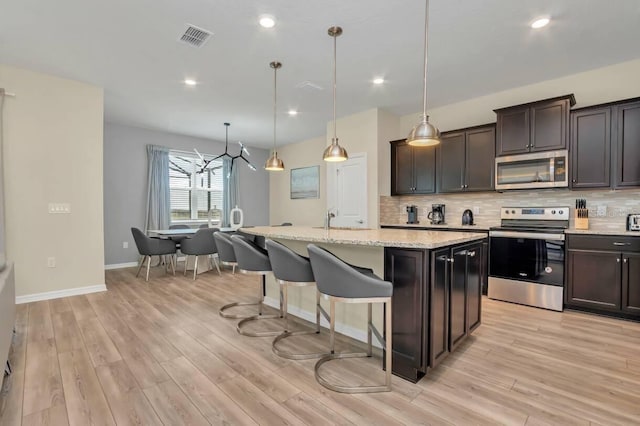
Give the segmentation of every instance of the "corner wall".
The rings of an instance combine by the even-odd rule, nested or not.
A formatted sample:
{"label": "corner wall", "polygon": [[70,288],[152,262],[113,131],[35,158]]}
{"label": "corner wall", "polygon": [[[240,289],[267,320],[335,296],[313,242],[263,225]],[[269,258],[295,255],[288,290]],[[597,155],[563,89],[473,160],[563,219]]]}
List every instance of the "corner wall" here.
{"label": "corner wall", "polygon": [[[95,86],[12,67],[0,65],[0,86],[16,94],[16,98],[6,98],[4,106],[4,145],[7,257],[15,263],[16,296],[21,297],[48,293],[50,297],[104,289],[103,196],[103,90]],[[48,214],[48,206],[50,202],[70,204],[70,214]],[[48,260],[55,257],[55,267],[47,267]]]}
{"label": "corner wall", "polygon": [[[224,152],[224,142],[217,141],[110,123],[106,123],[104,133],[104,211],[105,233],[104,247],[105,253],[103,265],[115,265],[138,261],[138,253],[131,232],[130,227],[143,228],[145,224],[147,188],[147,166],[146,145],[153,144],[191,152],[196,148],[201,153],[214,155]],[[239,163],[239,193],[238,206],[243,209],[245,225],[265,225],[269,223],[269,177],[263,167],[269,153],[267,150],[249,147],[251,155],[250,159],[258,170],[254,172],[244,165]],[[235,153],[236,146],[230,145],[230,150]],[[123,248],[123,242],[128,242],[128,248]]]}

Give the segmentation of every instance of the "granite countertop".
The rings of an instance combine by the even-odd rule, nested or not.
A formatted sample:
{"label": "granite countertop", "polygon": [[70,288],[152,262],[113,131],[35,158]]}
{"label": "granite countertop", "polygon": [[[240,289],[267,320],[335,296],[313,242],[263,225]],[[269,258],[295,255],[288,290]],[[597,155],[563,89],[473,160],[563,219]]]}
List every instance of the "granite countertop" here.
{"label": "granite countertop", "polygon": [[640,232],[636,231],[617,230],[597,229],[596,230],[592,229],[583,230],[581,229],[568,229],[564,231],[567,234],[597,235],[624,236],[640,237]]}
{"label": "granite countertop", "polygon": [[242,232],[272,238],[323,243],[389,247],[434,249],[441,247],[483,239],[487,237],[485,233],[441,231],[434,231],[414,232],[408,229],[335,229],[327,230],[320,228],[293,226],[279,226],[273,227],[264,226],[260,227],[242,228]]}
{"label": "granite countertop", "polygon": [[449,230],[447,229],[457,230],[461,229],[468,230],[471,232],[476,231],[485,232],[489,230],[490,226],[488,225],[477,225],[447,224],[433,225],[429,223],[408,224],[404,223],[396,224],[398,223],[380,223],[380,227],[392,227],[415,228],[419,228],[438,229]]}

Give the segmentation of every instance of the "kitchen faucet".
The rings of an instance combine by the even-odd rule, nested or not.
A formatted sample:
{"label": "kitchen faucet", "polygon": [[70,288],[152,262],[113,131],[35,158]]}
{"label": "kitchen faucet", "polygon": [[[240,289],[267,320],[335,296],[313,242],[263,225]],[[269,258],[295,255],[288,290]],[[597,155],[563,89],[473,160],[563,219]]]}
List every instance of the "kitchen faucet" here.
{"label": "kitchen faucet", "polygon": [[331,226],[330,223],[331,223],[331,219],[335,217],[335,214],[330,210],[332,209],[328,209],[327,212],[325,220],[325,224],[324,229],[329,230]]}

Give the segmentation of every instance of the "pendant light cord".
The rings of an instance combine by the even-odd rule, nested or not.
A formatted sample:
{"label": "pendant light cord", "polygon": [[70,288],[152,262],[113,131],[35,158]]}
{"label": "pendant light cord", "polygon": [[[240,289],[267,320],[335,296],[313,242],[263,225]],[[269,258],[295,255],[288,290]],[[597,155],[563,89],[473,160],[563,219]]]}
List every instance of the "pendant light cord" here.
{"label": "pendant light cord", "polygon": [[429,0],[426,0],[425,20],[424,47],[425,45],[424,54],[424,65],[423,88],[423,115],[426,121],[427,113],[427,72],[428,54],[427,56],[428,48],[428,32],[429,10]]}
{"label": "pendant light cord", "polygon": [[336,112],[336,94],[337,74],[337,70],[336,72],[337,66],[336,67],[337,59],[337,38],[338,34],[337,33],[333,35],[334,45],[334,50],[333,73],[333,111],[334,137],[332,143],[337,143],[337,133]]}
{"label": "pendant light cord", "polygon": [[273,149],[274,155],[276,152],[276,122],[277,100],[277,71],[278,67],[276,65],[274,68],[274,90],[273,113]]}

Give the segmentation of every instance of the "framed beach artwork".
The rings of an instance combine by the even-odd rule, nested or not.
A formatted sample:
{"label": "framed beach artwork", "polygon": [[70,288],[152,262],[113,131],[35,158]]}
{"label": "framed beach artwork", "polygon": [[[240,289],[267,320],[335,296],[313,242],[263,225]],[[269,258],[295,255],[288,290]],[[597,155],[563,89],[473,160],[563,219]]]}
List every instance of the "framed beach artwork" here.
{"label": "framed beach artwork", "polygon": [[319,198],[319,166],[308,167],[291,169],[290,174],[290,199],[298,199]]}

